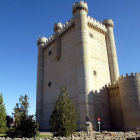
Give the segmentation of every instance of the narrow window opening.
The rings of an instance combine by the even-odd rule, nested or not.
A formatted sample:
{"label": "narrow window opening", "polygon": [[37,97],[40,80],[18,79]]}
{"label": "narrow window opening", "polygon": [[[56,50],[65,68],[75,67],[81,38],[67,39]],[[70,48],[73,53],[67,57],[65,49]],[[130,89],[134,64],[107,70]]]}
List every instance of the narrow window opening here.
{"label": "narrow window opening", "polygon": [[50,50],[48,54],[51,55],[51,51]]}
{"label": "narrow window opening", "polygon": [[48,86],[51,87],[51,82],[48,82]]}
{"label": "narrow window opening", "polygon": [[95,71],[93,71],[93,75],[96,76],[97,74],[97,72]]}
{"label": "narrow window opening", "polygon": [[86,117],[86,121],[89,121],[89,117]]}
{"label": "narrow window opening", "polygon": [[93,34],[91,33],[89,33],[89,35],[92,39],[93,38]]}

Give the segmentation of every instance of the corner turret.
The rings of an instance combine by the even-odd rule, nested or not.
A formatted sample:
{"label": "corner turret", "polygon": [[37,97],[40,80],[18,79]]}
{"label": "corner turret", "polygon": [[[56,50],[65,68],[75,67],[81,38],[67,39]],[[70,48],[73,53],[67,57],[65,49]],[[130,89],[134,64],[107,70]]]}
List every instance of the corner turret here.
{"label": "corner turret", "polygon": [[36,97],[37,95],[37,99],[36,103],[37,101],[36,108],[37,121],[40,125],[42,124],[43,112],[43,86],[44,74],[43,76],[44,72],[44,54],[43,47],[47,40],[47,38],[43,37],[41,38],[40,36],[37,40],[38,50],[38,57],[37,72],[37,93]]}
{"label": "corner turret", "polygon": [[113,20],[111,19],[105,19],[103,22],[103,23],[105,26],[107,30],[106,39],[107,48],[108,56],[109,65],[110,73],[111,83],[116,82],[118,80],[119,76],[119,72],[118,63],[116,49],[114,35],[113,31],[114,25]]}
{"label": "corner turret", "polygon": [[[74,17],[75,26],[75,30],[76,34],[75,35],[77,59],[77,65],[78,81],[78,85],[79,103],[79,110],[78,110],[80,115],[79,116],[79,123],[78,121],[79,126],[79,130],[86,130],[86,127],[84,123],[82,122],[85,122],[85,118],[89,117],[90,118],[90,122],[95,122],[95,115],[91,113],[93,111],[89,110],[92,108],[94,111],[92,104],[93,104],[93,100],[88,97],[90,92],[93,90],[93,83],[91,66],[90,55],[90,51],[89,36],[88,26],[87,22],[88,18],[87,19],[88,9],[88,5],[84,1],[80,1],[75,3],[72,8],[72,12]],[[93,130],[96,130],[96,125],[93,125]]]}
{"label": "corner turret", "polygon": [[57,60],[58,62],[60,60],[61,54],[61,37],[59,36],[59,32],[62,28],[63,25],[59,22],[54,24],[55,40],[56,52],[56,56],[55,57]]}
{"label": "corner turret", "polygon": [[106,27],[110,27],[114,28],[114,24],[112,19],[107,19],[109,20],[105,19],[104,19],[103,23]]}
{"label": "corner turret", "polygon": [[82,1],[78,2],[77,1],[74,5],[73,3],[72,12],[74,17],[80,10],[84,10],[86,13],[87,15],[88,13],[88,6],[86,2]]}
{"label": "corner turret", "polygon": [[46,43],[47,39],[48,38],[42,37],[43,38],[39,37],[37,40],[37,45],[40,46],[44,45]]}
{"label": "corner turret", "polygon": [[54,26],[54,32],[59,32],[60,30],[61,29],[62,29],[63,24],[62,26],[61,22],[57,22],[59,23],[55,23]]}

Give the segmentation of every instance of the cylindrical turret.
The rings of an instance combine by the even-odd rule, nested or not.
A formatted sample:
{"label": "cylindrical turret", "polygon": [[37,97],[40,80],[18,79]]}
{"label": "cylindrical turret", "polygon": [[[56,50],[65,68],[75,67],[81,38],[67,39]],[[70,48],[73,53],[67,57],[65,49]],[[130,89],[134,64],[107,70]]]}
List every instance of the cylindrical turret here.
{"label": "cylindrical turret", "polygon": [[44,37],[40,38],[40,36],[37,40],[38,50],[38,58],[37,73],[37,93],[36,97],[37,95],[36,100],[37,98],[36,107],[36,121],[41,125],[43,118],[42,120],[43,116],[43,83],[44,67],[44,54],[43,47],[42,47],[46,41],[47,39]]}
{"label": "cylindrical turret", "polygon": [[[77,67],[78,81],[78,85],[79,103],[79,129],[81,130],[85,130],[86,128],[85,121],[86,123],[86,117],[89,117],[89,121],[93,123],[94,121],[95,123],[95,118],[93,106],[93,99],[89,98],[89,94],[93,89],[92,73],[91,69],[90,54],[90,47],[88,43],[88,38],[89,36],[87,22],[87,18],[88,8],[87,3],[83,2],[85,1],[81,1],[75,3],[72,8],[72,12],[75,18],[76,39],[77,60]],[[95,129],[95,124],[93,127],[94,131]]]}
{"label": "cylindrical turret", "polygon": [[59,60],[61,56],[61,39],[59,35],[59,32],[62,27],[62,25],[59,21],[58,25],[56,22],[54,25],[55,39],[56,53],[55,59],[56,58],[59,62]]}
{"label": "cylindrical turret", "polygon": [[131,75],[126,74],[126,76],[121,76],[119,79],[120,94],[121,98],[122,111],[123,115],[124,131],[130,131],[140,130],[140,73],[136,73],[134,76],[132,72]]}
{"label": "cylindrical turret", "polygon": [[115,44],[114,35],[113,31],[114,25],[113,21],[110,19],[109,20],[105,19],[103,22],[103,23],[106,27],[107,31],[106,38],[107,49],[108,55],[109,64],[110,72],[111,82],[113,85],[113,82],[117,81],[119,77],[119,71],[117,57]]}

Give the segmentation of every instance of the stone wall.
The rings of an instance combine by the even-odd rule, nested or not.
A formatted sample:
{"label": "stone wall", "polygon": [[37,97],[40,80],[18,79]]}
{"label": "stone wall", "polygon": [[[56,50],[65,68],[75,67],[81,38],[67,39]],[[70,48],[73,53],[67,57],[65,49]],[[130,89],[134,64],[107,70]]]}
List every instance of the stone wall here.
{"label": "stone wall", "polygon": [[[73,27],[73,29],[63,36],[61,38],[61,57],[59,61],[55,58],[56,54],[55,55],[56,51],[55,45],[57,45],[54,43],[50,46],[44,49],[44,79],[43,102],[43,120],[44,128],[49,128],[49,122],[50,116],[53,110],[54,110],[54,106],[59,95],[61,90],[60,89],[64,83],[65,85],[70,96],[69,96],[75,105],[78,111],[77,83],[77,64],[75,60],[76,58],[75,38],[75,30]],[[51,82],[51,86],[48,86],[49,82]],[[49,53],[51,50],[51,55],[49,55]]]}
{"label": "stone wall", "polygon": [[123,130],[123,121],[122,110],[121,101],[120,94],[120,90],[118,82],[114,82],[114,84],[110,85],[109,83],[108,90],[109,94],[110,108],[110,112],[111,128],[113,130]]}
{"label": "stone wall", "polygon": [[124,129],[125,131],[129,130],[133,130],[140,129],[140,74],[138,73],[135,74],[131,73],[130,75],[126,74],[126,76],[124,76],[122,75],[119,79],[120,94],[121,98],[122,109],[123,115]]}
{"label": "stone wall", "polygon": [[111,125],[113,130],[122,130],[126,131],[133,130],[139,130],[140,128],[140,89],[140,74],[138,73],[134,73],[136,74],[131,73],[130,75],[126,74],[126,76],[122,75],[123,76],[119,77],[118,81],[113,84],[109,84],[108,89],[109,93],[110,105],[110,111]]}
{"label": "stone wall", "polygon": [[107,87],[108,86],[103,87],[102,90],[101,88],[99,92],[95,91],[93,94],[94,103],[95,113],[94,112],[96,120],[96,125],[98,129],[98,121],[97,123],[98,117],[101,119],[101,123],[100,127],[101,125],[101,130],[109,130],[111,128],[110,119],[110,114],[109,103],[109,99]]}
{"label": "stone wall", "polygon": [[[99,92],[103,87],[104,86],[108,83],[110,83],[110,76],[108,60],[107,51],[105,36],[105,35],[91,28],[88,28],[89,36],[90,55],[91,61],[92,76],[93,80],[93,88],[94,92],[96,90]],[[96,75],[95,73],[96,71]]]}
{"label": "stone wall", "polygon": [[[109,101],[107,88],[104,88],[105,84],[110,82],[110,77],[108,60],[106,44],[105,36],[105,32],[100,32],[91,28],[87,25],[88,26],[86,36],[88,43],[89,47],[85,46],[87,47],[81,46],[84,44],[76,44],[78,40],[76,35],[80,36],[79,35],[79,31],[77,32],[74,26],[79,25],[73,18],[71,24],[72,22],[73,27],[66,32],[62,31],[64,27],[60,22],[59,25],[63,28],[56,34],[61,37],[59,40],[55,41],[55,35],[51,36],[46,42],[44,46],[44,68],[43,91],[43,120],[42,118],[43,123],[41,129],[49,129],[49,122],[50,116],[54,108],[55,103],[60,93],[60,87],[64,84],[66,85],[70,98],[74,102],[80,117],[83,114],[81,110],[79,112],[79,104],[81,105],[88,104],[85,110],[82,106],[81,108],[84,113],[87,109],[87,115],[85,114],[80,122],[80,123],[85,124],[85,118],[89,115],[90,120],[93,124],[93,129],[96,130],[98,126],[97,123],[97,118],[101,116],[102,122],[102,129],[110,129],[110,122]],[[56,60],[57,52],[58,50],[60,58]],[[60,50],[55,48],[60,45],[61,45]],[[55,32],[57,28],[58,24],[55,24]],[[85,103],[83,104],[83,99]],[[82,90],[83,96],[81,93]],[[83,18],[87,18],[86,16]],[[71,25],[69,22],[69,26]],[[88,58],[84,57],[87,56]],[[90,76],[90,81],[89,79]],[[59,41],[59,45],[58,44]]]}
{"label": "stone wall", "polygon": [[109,65],[108,62],[107,49],[106,44],[105,35],[100,32],[93,29],[89,27],[88,29],[89,33],[90,54],[91,62],[92,75],[93,83],[93,94],[94,108],[95,122],[93,122],[93,125],[96,125],[98,129],[97,118],[100,117],[101,119],[101,129],[110,129],[110,120],[109,103],[108,92],[106,86],[105,88],[106,83],[109,83],[110,81]]}

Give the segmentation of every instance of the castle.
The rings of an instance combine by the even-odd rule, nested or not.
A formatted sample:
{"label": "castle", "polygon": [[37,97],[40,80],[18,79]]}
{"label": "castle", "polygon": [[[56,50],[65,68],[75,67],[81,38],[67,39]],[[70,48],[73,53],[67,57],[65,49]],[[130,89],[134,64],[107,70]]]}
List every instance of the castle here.
{"label": "castle", "polygon": [[89,117],[89,120],[92,124],[94,130],[98,130],[98,124],[97,118],[100,117],[101,119],[101,129],[104,130],[136,130],[140,129],[140,73],[130,74],[131,75],[126,74],[126,76],[119,76],[119,71],[117,58],[115,44],[114,35],[113,31],[114,25],[113,21],[110,18],[109,20],[105,19],[103,22],[99,22],[89,16],[87,16],[88,12],[88,7],[87,3],[81,1],[75,3],[72,8],[73,17],[67,22],[64,25],[60,23],[54,23],[54,34],[50,37],[48,39],[44,37],[37,39],[38,51],[37,83],[36,117],[37,122],[39,123],[42,129],[49,129],[49,120],[60,91],[60,87],[65,83],[70,98],[76,107],[78,114],[78,130],[85,130],[86,128],[85,121],[86,123],[86,117]]}

